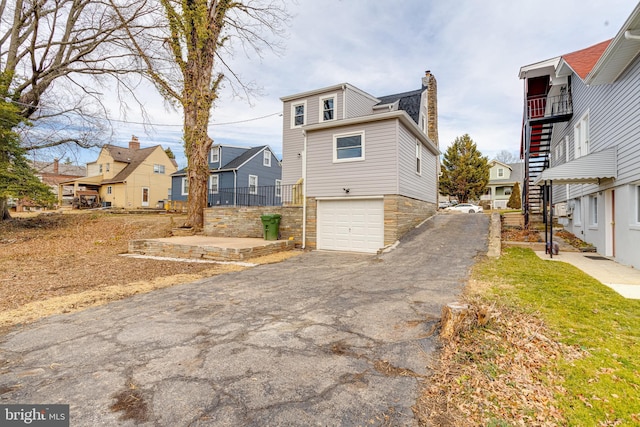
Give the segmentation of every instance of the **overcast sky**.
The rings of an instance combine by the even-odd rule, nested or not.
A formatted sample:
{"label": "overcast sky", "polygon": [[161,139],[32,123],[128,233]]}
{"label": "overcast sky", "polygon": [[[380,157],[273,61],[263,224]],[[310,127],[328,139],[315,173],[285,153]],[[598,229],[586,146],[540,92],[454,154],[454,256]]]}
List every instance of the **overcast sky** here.
{"label": "overcast sky", "polygon": [[[247,81],[253,81],[262,88],[262,95],[248,101],[234,98],[228,85],[213,110],[210,135],[217,143],[250,146],[268,144],[281,159],[282,118],[278,114],[283,110],[279,97],[346,82],[374,96],[379,96],[419,89],[425,70],[431,70],[438,82],[439,136],[442,152],[458,136],[468,133],[484,155],[492,158],[501,150],[518,153],[522,115],[523,85],[517,74],[521,66],[575,51],[614,37],[637,3],[633,0],[447,0],[300,0],[291,3],[289,11],[293,16],[285,41],[286,49],[280,56],[266,52],[261,61],[253,54],[249,59],[241,51],[231,60],[234,70]],[[133,133],[138,137],[143,147],[160,144],[173,150],[181,167],[187,166],[182,147],[180,114],[166,110],[152,88],[143,95],[153,125],[145,129],[134,123],[118,123],[114,144],[125,146]],[[133,108],[126,117],[130,121],[141,121]],[[84,154],[82,161],[94,161],[97,151]],[[242,123],[227,123],[248,120]]]}

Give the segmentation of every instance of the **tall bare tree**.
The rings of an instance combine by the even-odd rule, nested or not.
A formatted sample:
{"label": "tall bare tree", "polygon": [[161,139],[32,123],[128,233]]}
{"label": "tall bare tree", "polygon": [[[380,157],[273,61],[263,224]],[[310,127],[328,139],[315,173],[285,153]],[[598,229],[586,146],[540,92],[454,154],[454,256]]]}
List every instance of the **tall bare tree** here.
{"label": "tall bare tree", "polygon": [[[203,227],[204,209],[207,205],[208,155],[213,142],[208,133],[208,127],[213,107],[224,79],[229,81],[247,95],[252,95],[252,87],[241,79],[238,73],[229,67],[229,60],[235,49],[242,48],[248,54],[253,53],[259,56],[264,48],[276,50],[288,16],[284,0],[160,0],[162,19],[156,17],[155,31],[140,32],[133,27],[129,32],[129,44],[140,59],[145,69],[145,73],[165,98],[181,107],[184,115],[183,125],[185,154],[187,159],[188,195],[188,207],[187,224],[200,231]],[[115,0],[110,0],[119,14],[122,24],[132,22],[125,9],[119,8]],[[134,24],[141,26],[140,20],[133,20]]]}
{"label": "tall bare tree", "polygon": [[91,137],[106,117],[100,90],[106,76],[118,76],[133,71],[136,63],[130,52],[121,48],[127,38],[127,33],[121,31],[126,24],[131,25],[149,10],[142,8],[131,9],[131,4],[139,4],[134,0],[118,0],[119,6],[130,9],[128,21],[124,23],[117,18],[110,3],[104,1],[84,0],[0,0],[0,71],[4,80],[9,82],[4,93],[0,94],[19,107],[20,115],[31,122],[36,131],[23,137],[23,144],[28,151],[68,143],[74,143],[86,147],[98,144]]}
{"label": "tall bare tree", "polygon": [[[122,48],[128,38],[128,33],[122,31],[125,25],[132,27],[134,19],[139,22],[148,9],[130,7],[139,4],[139,0],[117,0],[120,7],[127,7],[130,12],[125,23],[119,19],[108,1],[95,0],[0,0],[0,97],[14,105],[21,119],[18,123],[29,123],[29,126],[16,125],[12,130],[18,133],[22,148],[28,151],[70,144],[79,147],[99,145],[103,130],[108,127],[106,109],[102,103],[101,86],[109,76],[116,76],[115,81],[126,88],[129,83],[121,77],[127,73],[139,71],[134,68],[137,64],[130,51]],[[7,217],[6,207],[0,216]]]}

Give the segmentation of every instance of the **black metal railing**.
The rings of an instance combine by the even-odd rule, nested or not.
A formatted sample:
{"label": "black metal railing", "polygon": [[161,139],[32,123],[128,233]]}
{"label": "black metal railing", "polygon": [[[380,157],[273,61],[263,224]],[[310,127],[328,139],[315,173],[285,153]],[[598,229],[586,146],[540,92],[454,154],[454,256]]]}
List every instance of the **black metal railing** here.
{"label": "black metal railing", "polygon": [[301,184],[288,185],[258,186],[220,189],[216,191],[210,191],[208,197],[208,206],[213,207],[236,206],[297,206],[302,205],[303,195],[303,188]]}
{"label": "black metal railing", "polygon": [[573,109],[571,93],[567,92],[556,96],[540,96],[528,98],[527,100],[528,120],[541,120],[570,115],[573,113]]}

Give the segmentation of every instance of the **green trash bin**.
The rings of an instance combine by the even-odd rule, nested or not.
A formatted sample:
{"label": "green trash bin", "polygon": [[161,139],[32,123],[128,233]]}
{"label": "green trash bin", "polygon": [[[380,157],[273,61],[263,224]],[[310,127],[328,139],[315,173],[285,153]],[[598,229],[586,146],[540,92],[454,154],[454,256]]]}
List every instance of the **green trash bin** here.
{"label": "green trash bin", "polygon": [[281,215],[277,214],[272,214],[268,215],[262,215],[261,220],[263,225],[264,237],[265,240],[278,240],[279,232],[279,226],[281,218]]}

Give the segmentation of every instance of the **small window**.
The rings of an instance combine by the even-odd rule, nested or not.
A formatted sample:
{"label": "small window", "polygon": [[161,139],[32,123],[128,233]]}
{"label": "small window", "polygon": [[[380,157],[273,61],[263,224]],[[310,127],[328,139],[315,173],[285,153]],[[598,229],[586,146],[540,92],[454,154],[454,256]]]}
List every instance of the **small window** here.
{"label": "small window", "polygon": [[299,127],[305,125],[305,113],[306,101],[301,103],[297,103],[292,105],[292,114],[291,127]]}
{"label": "small window", "polygon": [[209,192],[212,193],[217,194],[219,191],[219,175],[210,175],[209,180]]}
{"label": "small window", "polygon": [[99,164],[99,173],[102,173],[103,171],[103,165],[101,164]]}
{"label": "small window", "polygon": [[598,224],[598,197],[599,196],[595,195],[589,197],[589,224],[592,226],[597,226]]}
{"label": "small window", "polygon": [[420,141],[416,139],[416,144],[415,148],[416,152],[416,173],[421,176],[421,156],[422,146]]}
{"label": "small window", "polygon": [[265,150],[263,153],[263,165],[266,167],[270,167],[271,165],[271,153],[269,150]]}
{"label": "small window", "polygon": [[107,186],[107,195],[111,195],[112,193],[112,186]]}
{"label": "small window", "polygon": [[213,163],[218,163],[220,159],[219,157],[220,151],[220,147],[214,147],[211,149],[210,158],[210,162]]}
{"label": "small window", "polygon": [[257,194],[258,188],[258,176],[254,175],[249,175],[249,193],[252,194]]}
{"label": "small window", "polygon": [[282,195],[282,187],[281,183],[282,181],[278,179],[276,179],[275,182],[275,196],[276,198],[280,198]]}
{"label": "small window", "polygon": [[181,194],[184,195],[188,195],[188,177],[184,177],[182,178],[181,187]]}
{"label": "small window", "polygon": [[334,162],[364,160],[364,131],[358,133],[337,135],[334,136]]}
{"label": "small window", "polygon": [[332,94],[331,96],[320,98],[320,121],[330,121],[336,119],[336,113],[335,109],[337,96]]}
{"label": "small window", "polygon": [[504,169],[502,168],[498,168],[497,175],[498,173],[498,177],[504,177]]}
{"label": "small window", "polygon": [[590,150],[589,120],[589,112],[586,112],[580,119],[576,124],[574,128],[575,159],[589,154]]}
{"label": "small window", "polygon": [[164,174],[165,172],[165,166],[160,164],[154,164],[154,173],[157,174]]}
{"label": "small window", "polygon": [[109,172],[110,170],[110,163],[106,163],[105,168],[106,168],[106,172]]}

